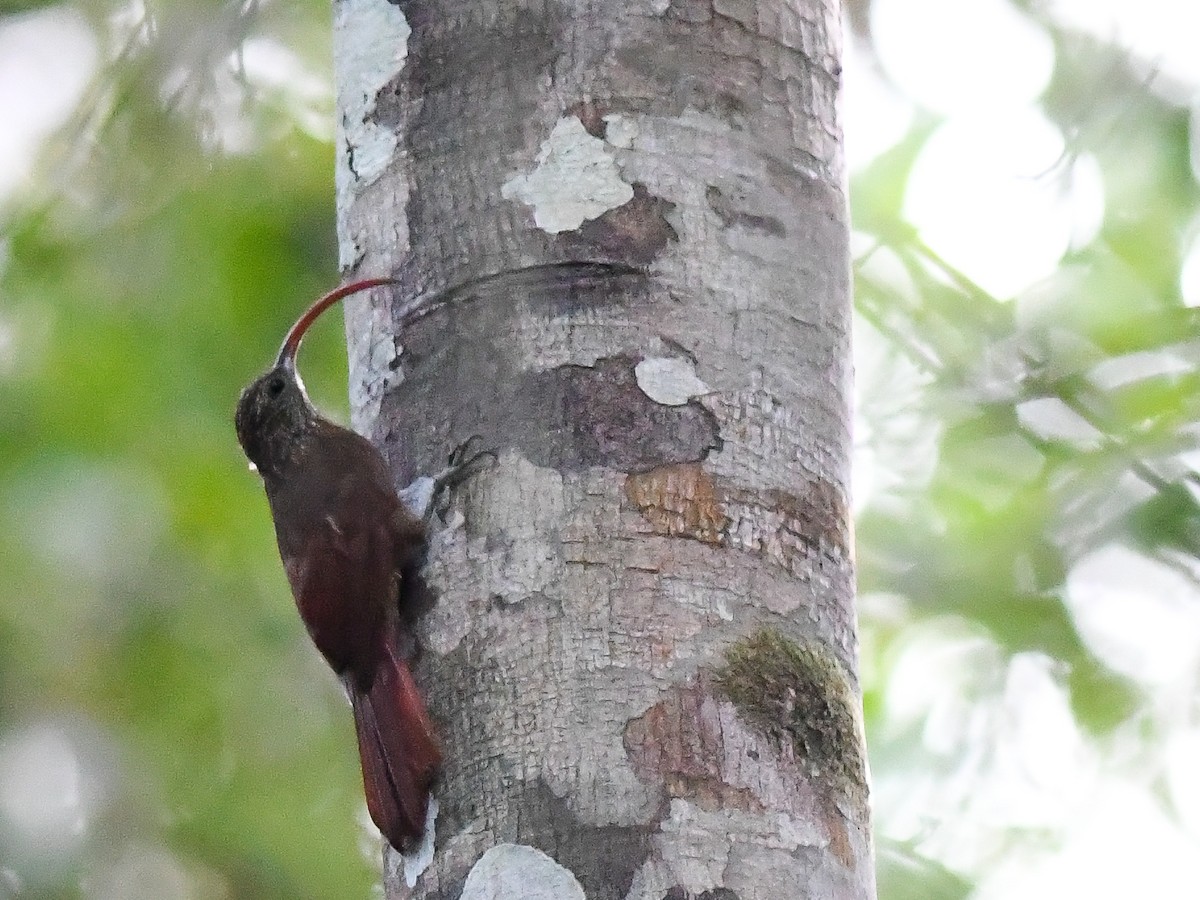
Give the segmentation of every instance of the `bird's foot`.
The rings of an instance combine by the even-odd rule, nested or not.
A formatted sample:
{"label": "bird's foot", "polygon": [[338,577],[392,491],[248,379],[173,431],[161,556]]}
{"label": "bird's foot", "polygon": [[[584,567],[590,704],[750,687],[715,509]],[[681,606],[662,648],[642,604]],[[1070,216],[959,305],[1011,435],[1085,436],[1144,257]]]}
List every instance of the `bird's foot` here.
{"label": "bird's foot", "polygon": [[435,514],[440,515],[448,505],[453,489],[483,468],[485,463],[494,463],[498,458],[498,451],[494,449],[478,449],[483,439],[477,435],[460,444],[450,455],[447,466],[434,476],[422,476],[399,492],[400,499],[413,515],[429,524]]}
{"label": "bird's foot", "polygon": [[436,513],[440,515],[448,504],[454,488],[487,466],[495,465],[498,460],[498,450],[494,448],[481,448],[484,439],[479,435],[475,435],[457,446],[449,456],[447,466],[434,476],[431,501],[426,515],[427,519]]}

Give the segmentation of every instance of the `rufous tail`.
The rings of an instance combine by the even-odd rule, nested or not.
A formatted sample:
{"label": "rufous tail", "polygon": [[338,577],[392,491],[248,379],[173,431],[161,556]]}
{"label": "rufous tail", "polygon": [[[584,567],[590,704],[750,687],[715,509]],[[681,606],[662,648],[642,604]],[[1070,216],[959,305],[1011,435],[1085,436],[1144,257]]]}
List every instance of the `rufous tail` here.
{"label": "rufous tail", "polygon": [[423,836],[430,790],[441,762],[441,754],[430,719],[407,664],[390,649],[385,655],[369,689],[365,691],[349,685],[358,741],[367,806],[373,821],[394,848],[403,853]]}

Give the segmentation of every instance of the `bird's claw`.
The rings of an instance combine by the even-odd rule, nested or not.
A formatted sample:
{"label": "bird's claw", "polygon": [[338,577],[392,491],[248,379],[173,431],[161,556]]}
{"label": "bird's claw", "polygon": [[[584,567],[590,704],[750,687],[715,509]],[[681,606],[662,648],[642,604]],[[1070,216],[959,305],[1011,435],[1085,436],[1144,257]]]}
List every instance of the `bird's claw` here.
{"label": "bird's claw", "polygon": [[447,460],[448,464],[447,468],[452,469],[471,464],[475,458],[489,453],[494,459],[497,455],[496,449],[477,450],[484,441],[481,435],[475,434],[458,445],[449,455]]}
{"label": "bird's claw", "polygon": [[485,464],[495,465],[498,460],[498,448],[478,449],[484,439],[479,435],[474,435],[454,448],[448,458],[448,465],[434,477],[432,500],[429,513],[442,510],[448,502],[450,492],[456,487],[481,470]]}

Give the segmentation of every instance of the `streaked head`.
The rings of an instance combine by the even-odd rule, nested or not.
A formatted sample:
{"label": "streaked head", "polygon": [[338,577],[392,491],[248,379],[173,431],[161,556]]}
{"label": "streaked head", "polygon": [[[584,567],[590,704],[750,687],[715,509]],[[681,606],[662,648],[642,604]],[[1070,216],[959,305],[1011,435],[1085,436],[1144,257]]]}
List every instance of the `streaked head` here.
{"label": "streaked head", "polygon": [[296,356],[306,331],[323,312],[338,301],[360,291],[394,282],[390,279],[367,279],[341,286],[318,299],[296,322],[287,333],[274,366],[243,391],[238,403],[235,420],[238,439],[247,457],[264,476],[279,473],[286,464],[297,441],[301,440],[316,414],[308,398],[296,368]]}

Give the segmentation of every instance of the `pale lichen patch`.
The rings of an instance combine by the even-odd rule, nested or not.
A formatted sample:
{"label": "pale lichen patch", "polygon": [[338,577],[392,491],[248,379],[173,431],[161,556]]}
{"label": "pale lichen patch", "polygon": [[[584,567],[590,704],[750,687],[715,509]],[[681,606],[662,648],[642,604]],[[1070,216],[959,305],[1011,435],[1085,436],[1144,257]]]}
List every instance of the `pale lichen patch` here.
{"label": "pale lichen patch", "polygon": [[501,457],[485,491],[479,498],[475,527],[482,533],[491,535],[493,539],[532,540],[541,537],[561,521],[565,510],[563,474],[552,468],[538,466],[513,451],[506,451]]}
{"label": "pale lichen patch", "polygon": [[693,398],[710,392],[710,387],[696,375],[694,364],[690,360],[674,358],[651,358],[642,360],[635,366],[635,373],[638,385],[645,394],[657,403],[674,406],[684,405]]}
{"label": "pale lichen patch", "polygon": [[428,512],[432,506],[434,490],[436,486],[434,478],[430,476],[420,476],[404,488],[398,492],[398,496],[408,511],[418,518],[423,518]]}
{"label": "pale lichen patch", "polygon": [[543,852],[527,845],[501,844],[490,848],[477,860],[467,877],[460,900],[509,900],[518,896],[529,900],[586,900],[582,887],[572,873]]}
{"label": "pale lichen patch", "polygon": [[536,227],[552,234],[575,230],[585,222],[623,205],[634,197],[633,188],[623,180],[605,141],[590,135],[579,117],[571,115],[559,119],[547,140],[543,142],[533,172],[513,176],[500,189],[505,199],[516,199],[533,209]]}

